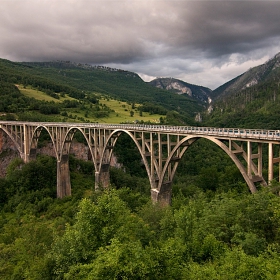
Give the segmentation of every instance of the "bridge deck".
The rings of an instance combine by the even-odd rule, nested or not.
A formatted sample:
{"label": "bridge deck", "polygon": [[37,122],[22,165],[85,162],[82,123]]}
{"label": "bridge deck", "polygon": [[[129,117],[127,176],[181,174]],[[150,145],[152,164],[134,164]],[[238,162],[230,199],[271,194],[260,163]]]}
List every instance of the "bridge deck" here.
{"label": "bridge deck", "polygon": [[183,126],[152,125],[122,124],[110,124],[88,123],[70,123],[34,122],[16,122],[14,121],[10,122],[0,121],[0,129],[2,125],[22,125],[27,124],[28,126],[32,126],[39,127],[37,126],[54,127],[65,127],[69,128],[73,127],[78,128],[117,129],[126,130],[130,131],[153,132],[160,132],[168,134],[183,135],[197,135],[212,136],[217,137],[221,139],[227,139],[231,138],[243,140],[247,139],[265,142],[269,141],[270,142],[274,140],[278,145],[280,142],[280,130],[251,129],[237,128],[227,128],[205,127]]}

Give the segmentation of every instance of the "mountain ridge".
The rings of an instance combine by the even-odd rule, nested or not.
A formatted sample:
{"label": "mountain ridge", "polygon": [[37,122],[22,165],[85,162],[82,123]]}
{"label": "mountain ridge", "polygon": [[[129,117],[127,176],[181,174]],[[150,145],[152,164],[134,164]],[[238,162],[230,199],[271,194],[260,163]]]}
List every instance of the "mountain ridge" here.
{"label": "mountain ridge", "polygon": [[250,69],[246,72],[235,78],[213,91],[214,101],[203,114],[204,123],[209,126],[213,125],[223,127],[241,127],[265,129],[279,129],[280,125],[280,113],[279,109],[280,105],[280,53],[279,53],[265,63]]}
{"label": "mountain ridge", "polygon": [[158,88],[159,88],[172,91],[177,94],[180,95],[187,95],[200,101],[204,103],[210,103],[209,99],[212,92],[212,90],[206,87],[192,84],[186,82],[175,78],[169,77],[171,78],[157,78],[149,82],[149,84]]}
{"label": "mountain ridge", "polygon": [[254,67],[239,75],[233,79],[213,90],[212,95],[214,99],[225,95],[229,95],[232,93],[244,90],[252,87],[268,80],[272,78],[272,80],[279,70],[280,68],[280,52],[266,62],[260,65]]}

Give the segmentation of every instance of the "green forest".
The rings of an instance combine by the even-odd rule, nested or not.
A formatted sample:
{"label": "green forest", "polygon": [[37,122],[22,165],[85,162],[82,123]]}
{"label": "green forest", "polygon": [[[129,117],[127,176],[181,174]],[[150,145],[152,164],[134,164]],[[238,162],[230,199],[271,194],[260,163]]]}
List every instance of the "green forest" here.
{"label": "green forest", "polygon": [[[280,245],[280,210],[279,197],[275,194],[276,186],[269,188],[261,188],[254,195],[249,193],[245,184],[241,181],[224,183],[222,174],[216,171],[216,182],[215,189],[202,188],[203,177],[191,184],[178,179],[174,186],[171,206],[163,206],[159,204],[151,204],[148,183],[146,179],[126,173],[118,169],[111,170],[111,188],[98,191],[93,191],[92,165],[88,162],[83,162],[72,158],[70,164],[73,196],[60,199],[56,199],[56,164],[53,158],[41,155],[34,161],[24,165],[21,160],[16,159],[11,163],[6,178],[0,180],[1,201],[0,232],[0,279],[247,279],[280,279]],[[237,180],[233,173],[231,180]],[[233,171],[227,170],[228,175]]]}
{"label": "green forest", "polygon": [[[172,186],[172,205],[152,204],[148,177],[134,142],[124,135],[119,137],[114,152],[122,168],[110,168],[110,187],[96,191],[94,187],[94,167],[91,161],[83,161],[70,155],[70,166],[72,195],[61,199],[56,198],[56,158],[38,153],[36,160],[25,163],[18,157],[10,161],[5,178],[0,178],[0,278],[4,280],[77,279],[206,279],[228,280],[243,279],[280,279],[280,202],[279,198],[280,184],[274,180],[268,187],[258,186],[256,194],[251,194],[240,172],[227,155],[216,145],[205,139],[198,140],[188,148],[179,165]],[[271,82],[237,93],[231,97],[218,100],[212,114],[203,116],[204,122],[199,124],[194,121],[195,112],[202,112],[203,106],[191,99],[175,95],[143,84],[138,76],[126,71],[99,68],[62,62],[22,64],[0,60],[0,120],[43,121],[89,121],[90,114],[110,114],[110,109],[102,103],[102,99],[112,97],[130,103],[131,108],[138,102],[140,112],[162,115],[161,123],[173,125],[210,125],[214,126],[279,129],[279,113],[276,105],[280,102],[278,85]],[[35,92],[45,93],[54,100],[48,101],[26,96],[21,92],[21,88]],[[264,155],[263,175],[267,178],[267,159]],[[10,150],[4,150],[0,155],[1,161],[10,154]],[[39,145],[44,146],[48,141],[42,133]],[[280,172],[275,169],[275,179]]]}

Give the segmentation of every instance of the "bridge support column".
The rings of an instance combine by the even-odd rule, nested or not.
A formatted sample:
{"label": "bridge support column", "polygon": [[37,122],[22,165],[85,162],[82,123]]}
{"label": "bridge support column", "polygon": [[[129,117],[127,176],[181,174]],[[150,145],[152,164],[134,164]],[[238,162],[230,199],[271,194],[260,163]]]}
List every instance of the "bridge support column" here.
{"label": "bridge support column", "polygon": [[273,179],[273,166],[274,168],[273,159],[273,144],[270,142],[268,146],[269,149],[268,154],[268,183],[270,183]]}
{"label": "bridge support column", "polygon": [[25,152],[20,154],[21,159],[23,159],[24,163],[28,163],[33,160],[36,160],[36,153],[37,155],[36,151],[37,153],[36,149],[30,149],[30,153],[26,152],[28,151],[23,151]]}
{"label": "bridge support column", "polygon": [[247,174],[250,180],[251,178],[252,180],[252,151],[251,142],[249,141],[247,141]]}
{"label": "bridge support column", "polygon": [[99,172],[95,172],[95,187],[96,191],[100,187],[106,188],[109,187],[110,183],[110,176],[109,169],[110,165],[109,163],[107,164],[102,164]]}
{"label": "bridge support column", "polygon": [[23,159],[24,163],[28,163],[30,159],[29,151],[30,139],[29,134],[29,130],[27,126],[28,125],[23,125],[23,154],[21,154],[21,158]]}
{"label": "bridge support column", "polygon": [[30,149],[30,152],[28,156],[28,161],[35,160],[36,158],[37,150],[35,148],[31,148],[33,149]]}
{"label": "bridge support column", "polygon": [[154,203],[159,203],[163,205],[171,205],[171,197],[172,193],[171,182],[167,182],[167,183],[162,184],[160,191],[157,189],[151,189],[151,198]]}
{"label": "bridge support column", "polygon": [[70,196],[71,194],[71,183],[70,179],[69,160],[69,155],[63,155],[60,161],[57,161],[57,196],[58,198],[62,198],[65,196]]}

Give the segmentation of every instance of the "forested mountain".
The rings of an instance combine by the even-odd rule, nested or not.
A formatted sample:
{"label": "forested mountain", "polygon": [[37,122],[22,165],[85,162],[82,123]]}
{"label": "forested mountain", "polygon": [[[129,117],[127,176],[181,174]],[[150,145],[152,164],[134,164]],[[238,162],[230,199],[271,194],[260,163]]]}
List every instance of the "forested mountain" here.
{"label": "forested mountain", "polygon": [[182,124],[194,124],[194,115],[203,109],[202,105],[196,100],[188,96],[175,95],[168,91],[152,87],[141,79],[137,74],[122,70],[99,66],[93,66],[62,61],[50,62],[34,62],[16,63],[5,60],[0,60],[0,68],[1,82],[13,84],[21,84],[25,86],[31,86],[54,95],[68,94],[69,96],[83,101],[95,94],[112,97],[121,101],[125,101],[133,103],[140,103],[148,107],[150,107],[156,104],[157,110],[160,108],[167,113],[167,111],[174,111],[181,115]]}
{"label": "forested mountain", "polygon": [[235,78],[214,90],[212,94],[213,98],[219,98],[224,97],[227,95],[235,94],[242,91],[252,87],[258,85],[262,84],[266,82],[272,83],[274,82],[279,83],[280,61],[280,52],[271,59],[265,63],[261,65],[252,68]]}
{"label": "forested mountain", "polygon": [[280,52],[264,64],[258,66],[250,69],[244,73],[231,80],[212,91],[206,87],[192,85],[173,78],[157,78],[149,83],[156,87],[168,90],[181,95],[188,95],[207,103],[207,108],[202,115],[202,121],[201,125],[209,126],[228,127],[243,127],[252,128],[275,129],[279,129],[280,125],[280,112],[278,109],[280,105]]}
{"label": "forested mountain", "polygon": [[191,84],[178,79],[172,78],[157,78],[153,80],[148,83],[158,88],[169,90],[174,92],[180,95],[187,95],[203,102],[204,103],[209,103],[209,99],[212,92],[212,90],[208,88],[201,86]]}
{"label": "forested mountain", "polygon": [[205,126],[206,125],[225,127],[243,127],[252,128],[275,129],[280,129],[280,113],[279,109],[280,105],[280,53],[264,64],[253,68],[225,84],[213,91],[214,102],[209,107],[203,117]]}

